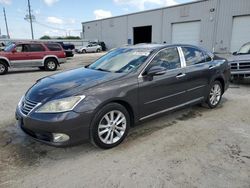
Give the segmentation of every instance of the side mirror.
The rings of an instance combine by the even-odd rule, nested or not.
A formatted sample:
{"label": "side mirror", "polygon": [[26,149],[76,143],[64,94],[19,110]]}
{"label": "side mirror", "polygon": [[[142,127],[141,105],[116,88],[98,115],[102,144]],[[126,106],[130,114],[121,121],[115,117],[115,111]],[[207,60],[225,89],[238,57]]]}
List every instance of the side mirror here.
{"label": "side mirror", "polygon": [[233,52],[232,54],[235,55],[237,55],[237,52]]}
{"label": "side mirror", "polygon": [[151,76],[159,76],[165,74],[167,70],[166,68],[159,66],[155,66],[151,67],[147,72],[146,75]]}

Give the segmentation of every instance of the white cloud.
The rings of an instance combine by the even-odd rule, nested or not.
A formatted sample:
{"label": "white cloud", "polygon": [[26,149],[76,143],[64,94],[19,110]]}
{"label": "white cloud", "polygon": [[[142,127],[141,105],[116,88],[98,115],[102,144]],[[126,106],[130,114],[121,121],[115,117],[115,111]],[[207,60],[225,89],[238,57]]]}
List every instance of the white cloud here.
{"label": "white cloud", "polygon": [[52,17],[48,17],[47,20],[48,23],[61,25],[65,23],[64,22],[62,19],[56,17],[50,16]]}
{"label": "white cloud", "polygon": [[4,4],[9,5],[12,3],[12,0],[0,0],[0,4]]}
{"label": "white cloud", "polygon": [[116,4],[123,5],[127,5],[132,7],[136,7],[140,10],[144,10],[145,9],[145,5],[148,4],[152,4],[162,6],[170,6],[178,4],[176,1],[177,0],[113,0]]}
{"label": "white cloud", "polygon": [[44,2],[46,5],[51,6],[55,3],[59,1],[60,0],[44,0]]}
{"label": "white cloud", "polygon": [[112,13],[109,11],[104,10],[100,9],[96,10],[95,9],[94,14],[96,19],[100,19],[107,18],[112,16]]}

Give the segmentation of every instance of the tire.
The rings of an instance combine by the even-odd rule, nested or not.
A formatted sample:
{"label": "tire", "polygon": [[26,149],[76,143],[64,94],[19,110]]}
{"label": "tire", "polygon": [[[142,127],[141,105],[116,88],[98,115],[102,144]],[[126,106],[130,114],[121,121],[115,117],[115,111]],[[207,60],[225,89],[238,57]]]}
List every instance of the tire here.
{"label": "tire", "polygon": [[58,64],[56,59],[50,58],[48,59],[46,59],[44,66],[45,70],[48,71],[53,71],[57,70],[57,68]]}
{"label": "tire", "polygon": [[86,52],[86,50],[82,50],[82,53],[85,54]]}
{"label": "tire", "polygon": [[206,102],[208,106],[208,107],[212,109],[217,107],[220,103],[222,98],[223,92],[222,86],[221,82],[217,81],[214,81],[211,85],[209,90],[208,97]]}
{"label": "tire", "polygon": [[[103,149],[109,149],[114,147],[118,145],[124,140],[128,133],[130,126],[130,116],[128,112],[125,107],[117,103],[110,103],[105,106],[100,110],[97,112],[91,124],[90,135],[92,144]],[[113,113],[113,117],[112,119],[112,115]],[[112,140],[112,136],[113,134],[113,138]],[[117,122],[118,124],[114,123]],[[112,120],[114,121],[109,121]]]}
{"label": "tire", "polygon": [[98,48],[96,52],[98,53],[102,50],[99,49]]}
{"label": "tire", "polygon": [[4,62],[0,61],[0,75],[3,75],[7,73],[8,71],[8,65]]}

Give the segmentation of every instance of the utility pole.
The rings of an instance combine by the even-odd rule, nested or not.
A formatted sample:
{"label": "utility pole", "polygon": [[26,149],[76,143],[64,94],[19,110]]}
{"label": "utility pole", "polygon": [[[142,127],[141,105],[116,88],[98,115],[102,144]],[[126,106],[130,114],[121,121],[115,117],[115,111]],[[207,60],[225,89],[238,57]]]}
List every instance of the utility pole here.
{"label": "utility pole", "polygon": [[31,11],[30,0],[28,0],[28,7],[29,17],[31,30],[32,38],[33,41],[34,39],[33,26],[33,22],[32,24],[33,20],[32,15],[31,16]]}
{"label": "utility pole", "polygon": [[3,10],[5,21],[6,28],[7,36],[8,40],[10,37],[8,27],[8,25],[6,15],[5,8],[3,8]]}

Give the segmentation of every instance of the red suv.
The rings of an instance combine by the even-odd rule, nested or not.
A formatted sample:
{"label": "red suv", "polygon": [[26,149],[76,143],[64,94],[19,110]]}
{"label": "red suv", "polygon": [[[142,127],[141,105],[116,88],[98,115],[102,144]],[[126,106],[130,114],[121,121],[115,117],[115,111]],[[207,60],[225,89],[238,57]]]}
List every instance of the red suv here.
{"label": "red suv", "polygon": [[21,42],[17,43],[13,43],[8,46],[3,50],[5,51],[0,52],[0,75],[7,73],[9,68],[15,68],[34,67],[38,67],[45,70],[50,71],[55,71],[60,63],[62,63],[66,62],[66,56],[64,51],[60,44],[54,43],[46,43],[30,42],[26,42],[22,43]]}

